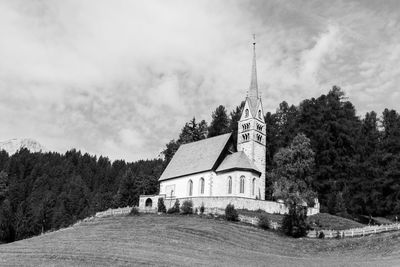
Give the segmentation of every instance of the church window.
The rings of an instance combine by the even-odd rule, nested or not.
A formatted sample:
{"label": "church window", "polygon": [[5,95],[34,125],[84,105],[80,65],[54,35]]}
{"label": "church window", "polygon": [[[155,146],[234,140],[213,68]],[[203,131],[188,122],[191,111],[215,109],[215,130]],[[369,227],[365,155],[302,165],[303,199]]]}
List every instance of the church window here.
{"label": "church window", "polygon": [[200,194],[204,194],[205,181],[204,178],[200,178]]}
{"label": "church window", "polygon": [[262,118],[261,115],[262,117],[261,111],[260,109],[258,112],[258,116],[260,120]]}
{"label": "church window", "polygon": [[256,180],[257,179],[253,178],[252,185],[252,193],[253,197],[255,193],[255,184]]}
{"label": "church window", "polygon": [[243,177],[242,175],[240,178],[240,193],[244,193],[245,179],[244,175]]}
{"label": "church window", "polygon": [[228,194],[232,194],[232,179],[229,175],[228,180]]}
{"label": "church window", "polygon": [[262,142],[262,136],[259,134],[258,133],[256,137],[258,142]]}
{"label": "church window", "polygon": [[193,184],[192,180],[189,180],[188,185],[188,195],[191,196],[192,196],[193,190]]}
{"label": "church window", "polygon": [[245,111],[245,117],[246,119],[249,115],[249,110],[247,108]]}

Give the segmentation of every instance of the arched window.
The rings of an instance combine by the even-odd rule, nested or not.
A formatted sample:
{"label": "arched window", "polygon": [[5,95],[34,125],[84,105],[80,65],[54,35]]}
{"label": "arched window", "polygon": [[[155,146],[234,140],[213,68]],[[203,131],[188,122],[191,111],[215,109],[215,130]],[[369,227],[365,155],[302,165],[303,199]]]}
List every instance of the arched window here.
{"label": "arched window", "polygon": [[255,184],[256,180],[257,179],[253,178],[252,183],[252,194],[254,197],[255,193]]}
{"label": "arched window", "polygon": [[228,194],[232,194],[232,179],[229,175],[228,180]]}
{"label": "arched window", "polygon": [[152,200],[153,199],[149,198],[145,201],[145,207],[150,208],[152,207]]}
{"label": "arched window", "polygon": [[191,196],[192,196],[193,190],[193,184],[192,180],[189,180],[188,185],[188,195]]}
{"label": "arched window", "polygon": [[204,178],[200,178],[200,194],[204,194],[205,182]]}
{"label": "arched window", "polygon": [[249,115],[249,110],[247,108],[245,111],[245,117],[247,118]]}
{"label": "arched window", "polygon": [[260,111],[259,109],[258,114],[259,119],[261,119],[261,109]]}
{"label": "arched window", "polygon": [[243,177],[242,175],[240,178],[240,193],[244,193],[245,179],[244,175]]}

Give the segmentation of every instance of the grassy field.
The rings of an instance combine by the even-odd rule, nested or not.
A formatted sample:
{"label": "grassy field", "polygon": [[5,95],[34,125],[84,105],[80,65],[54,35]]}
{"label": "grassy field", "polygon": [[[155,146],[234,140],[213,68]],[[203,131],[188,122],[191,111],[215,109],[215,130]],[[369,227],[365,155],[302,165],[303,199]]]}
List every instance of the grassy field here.
{"label": "grassy field", "polygon": [[[320,213],[315,215],[309,216],[307,218],[308,223],[313,226],[314,229],[318,230],[322,229],[329,230],[343,230],[347,229],[364,227],[367,226],[355,221],[326,213]],[[263,211],[258,211],[238,210],[238,213],[244,215],[248,216],[257,217],[263,214],[267,216],[270,220],[281,224],[284,216],[279,214],[270,214]]]}
{"label": "grassy field", "polygon": [[323,266],[327,265],[340,266],[400,266],[400,233],[393,233],[357,238],[338,240],[305,239],[292,239],[271,231],[264,231],[255,227],[239,223],[231,223],[219,220],[192,216],[142,215],[135,217],[114,217],[99,219],[55,232],[13,243],[0,245],[0,266],[90,266],[131,265],[191,266],[195,265],[230,266]]}

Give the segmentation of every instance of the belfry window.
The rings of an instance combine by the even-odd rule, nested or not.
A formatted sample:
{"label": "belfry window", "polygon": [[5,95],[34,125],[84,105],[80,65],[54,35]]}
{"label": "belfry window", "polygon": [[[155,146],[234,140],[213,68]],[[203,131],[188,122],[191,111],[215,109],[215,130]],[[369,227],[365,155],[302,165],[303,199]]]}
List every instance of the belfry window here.
{"label": "belfry window", "polygon": [[245,117],[247,118],[249,115],[249,110],[247,108],[245,111]]}
{"label": "belfry window", "polygon": [[252,193],[253,197],[255,193],[255,184],[256,180],[257,179],[253,178],[252,185]]}
{"label": "belfry window", "polygon": [[245,179],[244,175],[243,177],[242,175],[240,178],[240,193],[244,193]]}
{"label": "belfry window", "polygon": [[258,113],[259,120],[260,119],[262,118],[261,110],[259,110]]}

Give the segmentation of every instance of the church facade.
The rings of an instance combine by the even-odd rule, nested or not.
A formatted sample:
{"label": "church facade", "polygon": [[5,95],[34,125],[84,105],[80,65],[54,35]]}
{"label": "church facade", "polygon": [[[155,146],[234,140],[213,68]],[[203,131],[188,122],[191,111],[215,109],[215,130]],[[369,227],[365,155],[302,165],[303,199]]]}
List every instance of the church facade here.
{"label": "church facade", "polygon": [[[139,207],[143,211],[156,209],[158,197],[164,198],[167,208],[173,205],[176,199],[182,201],[191,199],[195,207],[203,206],[207,209],[223,209],[229,204],[234,204],[236,208],[255,210],[261,209],[271,213],[286,213],[287,209],[284,204],[272,201],[265,201],[266,157],[266,125],[264,119],[264,113],[261,99],[258,89],[256,64],[255,43],[253,43],[253,58],[250,85],[240,119],[238,123],[237,146],[233,142],[232,133],[225,134],[191,143],[181,145],[159,179],[160,185],[160,194],[155,196],[140,196]],[[308,214],[314,214],[319,212],[319,208],[309,208]]]}

